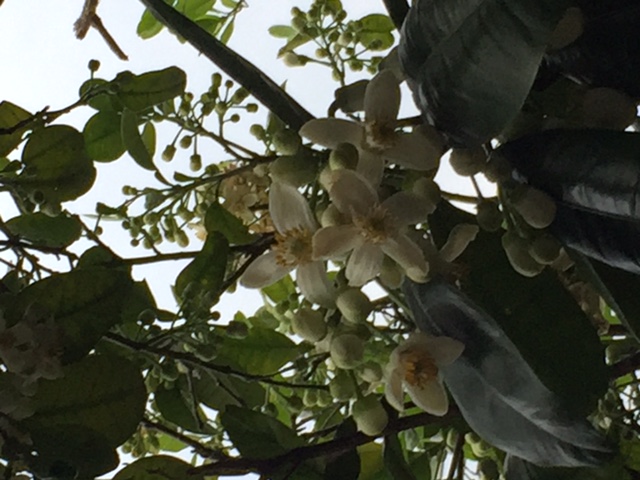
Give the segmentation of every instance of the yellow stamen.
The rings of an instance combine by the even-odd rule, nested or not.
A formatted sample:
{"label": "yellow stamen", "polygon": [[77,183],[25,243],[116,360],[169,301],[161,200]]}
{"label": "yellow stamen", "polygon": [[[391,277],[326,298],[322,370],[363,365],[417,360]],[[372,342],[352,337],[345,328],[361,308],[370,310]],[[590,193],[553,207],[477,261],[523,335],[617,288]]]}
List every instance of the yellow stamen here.
{"label": "yellow stamen", "polygon": [[280,266],[290,267],[312,262],[312,232],[302,227],[298,227],[282,233],[275,233],[276,244],[273,248],[276,254],[276,261]]}
{"label": "yellow stamen", "polygon": [[367,122],[365,125],[365,130],[364,141],[366,149],[376,152],[381,152],[391,147],[395,144],[397,138],[394,125],[388,123],[378,122]]}
{"label": "yellow stamen", "polygon": [[389,236],[397,230],[394,225],[393,220],[386,209],[379,205],[374,205],[367,215],[358,215],[354,213],[352,216],[354,225],[359,228],[361,234],[369,241],[375,243],[382,243],[387,240]]}
{"label": "yellow stamen", "polygon": [[427,353],[423,351],[412,351],[401,353],[400,358],[405,371],[405,382],[413,386],[421,386],[437,378],[438,373],[438,369],[432,357]]}

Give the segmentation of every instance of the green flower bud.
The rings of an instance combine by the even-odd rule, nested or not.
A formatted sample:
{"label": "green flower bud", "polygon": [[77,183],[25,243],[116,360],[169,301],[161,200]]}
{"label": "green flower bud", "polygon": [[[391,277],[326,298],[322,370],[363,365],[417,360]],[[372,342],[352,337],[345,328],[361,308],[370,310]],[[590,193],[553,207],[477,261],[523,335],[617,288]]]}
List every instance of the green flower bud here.
{"label": "green flower bud", "polygon": [[339,370],[329,384],[329,391],[331,395],[335,400],[340,402],[347,401],[355,397],[356,393],[354,382],[348,373],[341,370]]}
{"label": "green flower bud", "polygon": [[556,205],[553,199],[548,195],[540,190],[534,188],[527,185],[519,185],[510,193],[509,198],[514,208],[522,217],[527,224],[536,229],[542,229],[547,227],[553,222],[556,212]]}
{"label": "green flower bud", "polygon": [[184,231],[180,230],[175,233],[176,241],[177,245],[183,248],[188,246],[190,242],[188,237]]}
{"label": "green flower bud", "polygon": [[258,124],[254,124],[250,126],[249,133],[259,140],[264,140],[266,135],[266,132],[263,126]]}
{"label": "green flower bud", "polygon": [[309,390],[305,390],[303,396],[302,401],[305,407],[312,407],[316,406],[317,402],[317,391],[313,389],[307,389]]}
{"label": "green flower bud", "polygon": [[258,111],[258,105],[254,103],[250,103],[245,106],[247,113],[254,113]]}
{"label": "green flower bud", "polygon": [[412,187],[412,192],[424,199],[425,202],[428,208],[428,213],[433,213],[441,199],[441,190],[438,184],[433,179],[425,177],[421,177],[415,181]]}
{"label": "green flower bud", "polygon": [[170,144],[171,145],[167,145],[162,153],[161,157],[164,161],[169,162],[174,158],[176,152],[176,148],[175,146]]}
{"label": "green flower bud", "polygon": [[366,382],[372,384],[378,383],[382,380],[383,376],[383,371],[381,365],[375,362],[369,361],[364,364],[361,368],[359,372],[360,377]]}
{"label": "green flower bud", "polygon": [[293,67],[304,66],[308,61],[305,57],[298,55],[293,52],[286,52],[282,57],[284,62],[286,66]]}
{"label": "green flower bud", "polygon": [[277,131],[272,137],[273,145],[277,152],[283,155],[295,155],[298,151],[302,142],[300,137],[297,132],[289,129],[284,129]]}
{"label": "green flower bud", "polygon": [[269,169],[272,178],[280,182],[289,184],[298,187],[308,184],[314,180],[317,172],[317,164],[308,158],[300,156],[283,156],[275,160],[271,165]]}
{"label": "green flower bud", "polygon": [[331,152],[329,156],[329,165],[332,170],[347,169],[355,170],[359,157],[358,149],[353,145],[349,143],[340,143]]}
{"label": "green flower bud", "polygon": [[555,260],[559,257],[562,246],[558,240],[553,235],[546,233],[544,233],[534,238],[529,247],[529,254],[539,263],[545,265],[549,265],[555,262]]}
{"label": "green flower bud", "polygon": [[352,414],[357,426],[358,430],[366,435],[373,436],[377,436],[381,434],[388,424],[388,414],[376,396],[372,394],[359,399],[355,402],[352,408]]}
{"label": "green flower bud", "polygon": [[96,60],[97,59],[93,59],[88,62],[88,67],[91,72],[96,72],[100,67],[100,61]]}
{"label": "green flower bud", "polygon": [[240,116],[239,114],[234,114],[228,119],[233,123],[237,123],[239,122],[241,117]]}
{"label": "green flower bud", "polygon": [[542,272],[544,266],[539,263],[530,255],[528,242],[512,231],[507,231],[502,237],[501,242],[508,259],[512,266],[517,272],[526,277],[533,277]]}
{"label": "green flower bud", "polygon": [[187,136],[184,136],[180,139],[179,144],[180,147],[185,149],[189,148],[192,144],[193,137],[189,135],[185,135]]}
{"label": "green flower bud", "polygon": [[333,338],[330,345],[330,351],[331,359],[337,367],[344,369],[351,369],[356,367],[362,362],[364,351],[364,341],[356,335],[352,334],[343,334]]}
{"label": "green flower bud", "polygon": [[369,298],[359,288],[348,288],[339,294],[336,300],[336,304],[346,321],[352,324],[357,324],[365,322],[368,316],[374,308]]}
{"label": "green flower bud", "polygon": [[202,158],[200,154],[192,154],[190,157],[190,170],[195,172],[200,170],[202,167]]}
{"label": "green flower bud", "polygon": [[320,407],[326,407],[332,404],[333,402],[333,398],[329,392],[325,390],[317,390],[317,400],[316,404]]}
{"label": "green flower bud", "polygon": [[481,172],[485,168],[487,157],[483,147],[475,147],[477,148],[463,149],[453,149],[450,156],[450,162],[453,169],[456,173],[462,176],[471,176]]}
{"label": "green flower bud", "polygon": [[494,183],[503,182],[511,178],[512,168],[506,159],[500,155],[491,155],[488,161],[484,166],[483,173],[487,179],[489,181]]}
{"label": "green flower bud", "polygon": [[501,228],[503,221],[503,216],[496,202],[488,201],[481,201],[477,206],[476,218],[479,226],[485,231],[492,232],[499,230]]}
{"label": "green flower bud", "polygon": [[327,333],[327,325],[325,321],[324,316],[320,311],[309,308],[301,308],[291,317],[291,326],[294,333],[309,342],[314,343],[324,338]]}

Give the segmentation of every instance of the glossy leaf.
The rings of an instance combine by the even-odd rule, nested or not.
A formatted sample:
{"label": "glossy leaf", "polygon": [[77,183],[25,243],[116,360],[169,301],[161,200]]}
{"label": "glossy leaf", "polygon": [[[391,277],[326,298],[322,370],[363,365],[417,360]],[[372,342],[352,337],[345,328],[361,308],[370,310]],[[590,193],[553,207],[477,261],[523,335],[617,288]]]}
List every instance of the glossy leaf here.
{"label": "glossy leaf", "polygon": [[228,210],[218,203],[212,203],[207,210],[205,217],[205,227],[208,233],[219,232],[225,236],[230,244],[236,244],[241,245],[249,243],[254,240],[254,236],[249,233],[248,229],[241,220],[228,211]]}
{"label": "glossy leaf", "polygon": [[64,214],[52,217],[40,212],[30,214],[24,214],[6,221],[6,226],[11,233],[35,245],[39,245],[54,248],[59,248],[66,247],[70,245],[80,238],[82,231],[82,225],[76,216],[68,216]]}
{"label": "glossy leaf", "polygon": [[192,465],[174,457],[163,455],[157,455],[151,457],[138,459],[117,473],[113,480],[201,480],[205,477],[201,475],[195,475],[190,473],[193,467]]}
{"label": "glossy leaf", "polygon": [[24,421],[30,431],[75,425],[85,427],[103,435],[111,447],[118,447],[133,434],[142,418],[146,403],[146,389],[139,369],[123,358],[92,355],[79,362],[66,366],[63,370],[64,376],[54,380],[41,379],[38,383],[38,389],[33,398],[35,414]]}
{"label": "glossy leaf", "polygon": [[305,346],[297,345],[286,336],[273,330],[257,327],[253,327],[246,338],[240,339],[225,337],[219,348],[219,358],[248,373],[256,375],[268,375],[276,373],[282,366],[295,359],[307,350]]}
{"label": "glossy leaf", "polygon": [[224,279],[229,251],[228,242],[221,233],[215,232],[208,235],[201,252],[181,271],[176,280],[175,291],[177,297],[183,299],[189,295],[196,295],[205,291],[209,293],[211,300],[211,305],[215,304],[221,292],[219,291]]}
{"label": "glossy leaf", "polygon": [[153,106],[174,98],[184,92],[186,85],[186,76],[183,70],[176,67],[170,67],[163,70],[148,72],[141,75],[134,75],[129,72],[119,74],[114,81],[118,86],[118,97],[125,107],[135,112],[139,112]]}
{"label": "glossy leaf", "polygon": [[522,106],[534,80],[546,48],[547,40],[569,4],[566,0],[519,0],[506,3],[498,0],[469,0],[457,2],[454,9],[448,0],[419,0],[413,4],[402,26],[399,55],[419,108],[431,123],[446,134],[455,147],[471,147],[483,144],[500,133],[516,116]]}
{"label": "glossy leaf", "polygon": [[109,162],[120,158],[125,151],[125,147],[122,140],[121,131],[121,119],[119,113],[112,111],[103,111],[97,113],[89,119],[84,128],[83,132],[87,153],[95,161]]}
{"label": "glossy leaf", "polygon": [[[2,101],[0,104],[0,130],[13,128],[21,122],[30,118],[31,114],[27,111],[16,105],[10,102]],[[10,134],[0,134],[0,157],[4,156],[8,154],[21,143],[23,134],[27,128],[23,127]]]}
{"label": "glossy leaf", "polygon": [[262,413],[240,407],[230,406],[220,415],[220,420],[234,446],[244,457],[260,459],[268,458],[283,454],[292,449],[304,445],[303,440],[291,429],[274,418]]}
{"label": "glossy leaf", "polygon": [[125,109],[121,115],[121,132],[122,142],[127,151],[137,164],[148,170],[156,170],[151,153],[145,144],[139,131],[138,124],[138,115],[131,110]]}
{"label": "glossy leaf", "polygon": [[17,322],[32,304],[37,304],[53,315],[54,321],[63,330],[63,361],[70,362],[79,360],[91,350],[108,329],[120,322],[120,316],[132,284],[129,274],[118,270],[102,268],[74,270],[68,273],[53,275],[30,285],[19,293],[11,303],[4,306],[6,318],[12,323]]}
{"label": "glossy leaf", "polygon": [[85,152],[84,139],[81,133],[72,127],[65,125],[55,125],[34,131],[29,138],[22,153],[22,161],[26,168],[13,182],[25,189],[41,192],[47,202],[56,203],[74,199],[87,192],[93,184],[96,174],[95,168]]}
{"label": "glossy leaf", "polygon": [[201,411],[194,412],[188,401],[181,392],[181,388],[176,387],[169,389],[162,387],[158,388],[154,393],[155,404],[158,410],[166,420],[186,430],[197,433],[212,433],[210,428],[207,428],[206,420]]}

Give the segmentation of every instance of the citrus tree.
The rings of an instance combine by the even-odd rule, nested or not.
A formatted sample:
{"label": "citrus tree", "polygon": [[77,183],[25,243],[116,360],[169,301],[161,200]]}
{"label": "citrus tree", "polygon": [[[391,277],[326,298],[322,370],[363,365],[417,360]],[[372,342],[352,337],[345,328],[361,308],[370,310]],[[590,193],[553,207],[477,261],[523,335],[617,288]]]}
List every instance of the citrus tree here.
{"label": "citrus tree", "polygon": [[[260,70],[226,46],[245,3],[234,0],[141,0],[147,8],[138,25],[138,35],[148,39],[166,28],[210,59],[219,69],[206,92],[188,92],[186,73],[175,66],[140,74],[124,71],[112,78],[100,78],[99,62],[92,61],[76,102],[59,110],[30,112],[6,99],[0,103],[0,186],[20,214],[0,216],[3,275],[0,284],[0,447],[4,478],[90,479],[114,471],[123,452],[135,458],[114,479],[214,478],[255,473],[266,479],[632,479],[640,476],[637,410],[640,315],[637,187],[640,176],[637,133],[623,131],[635,124],[640,82],[637,24],[640,11],[633,1],[557,0],[478,1],[384,0],[388,15],[373,13],[352,19],[347,1],[322,0],[292,8],[290,25],[273,25],[265,32],[283,41],[279,56],[289,68],[319,63],[336,82],[335,99],[324,118],[316,118]],[[92,191],[97,171],[104,162],[118,162],[151,172],[156,180],[143,188],[124,185],[120,203],[108,192],[90,216],[75,214],[69,203]],[[174,300],[159,302],[146,282],[131,275],[135,267],[174,260],[189,262],[170,283]],[[241,288],[260,290],[264,304],[255,312],[241,306],[231,321],[217,309],[221,298]],[[87,0],[75,30],[80,37],[97,28],[118,56],[125,56],[100,19],[96,1]],[[475,197],[445,190],[434,180],[442,162],[475,187]],[[125,257],[103,232],[115,220],[140,254]],[[421,115],[397,118],[405,80]],[[65,116],[78,108],[93,112],[81,127],[65,124]],[[496,186],[484,195],[476,180],[484,177]],[[268,112],[265,123],[251,120],[259,108]],[[172,162],[172,176],[161,173],[160,162]],[[211,143],[221,152],[214,157],[203,153]],[[366,72],[366,79],[353,82],[353,72]]]}

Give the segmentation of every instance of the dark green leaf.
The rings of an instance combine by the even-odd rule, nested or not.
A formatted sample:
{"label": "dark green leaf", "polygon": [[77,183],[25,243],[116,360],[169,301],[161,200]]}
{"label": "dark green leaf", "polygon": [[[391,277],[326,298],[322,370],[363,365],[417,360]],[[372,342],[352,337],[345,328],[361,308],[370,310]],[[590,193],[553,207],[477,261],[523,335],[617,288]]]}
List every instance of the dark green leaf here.
{"label": "dark green leaf", "polygon": [[163,455],[154,456],[140,459],[122,469],[112,480],[203,480],[202,475],[197,475],[189,474],[193,466],[177,458]]}
{"label": "dark green leaf", "polygon": [[88,353],[109,328],[120,322],[122,311],[131,288],[132,282],[128,273],[123,271],[103,268],[89,268],[62,274],[54,274],[25,288],[10,305],[4,306],[6,317],[13,323],[19,321],[30,306],[34,304],[39,305],[53,315],[55,323],[63,330],[64,362],[77,361]]}
{"label": "dark green leaf", "polygon": [[56,425],[51,427],[39,428],[29,434],[33,443],[32,450],[38,453],[27,458],[27,465],[42,478],[65,478],[67,472],[70,474],[66,478],[92,478],[115,469],[118,465],[118,456],[114,448],[101,433],[82,425],[72,424],[68,425]]}
{"label": "dark green leaf", "polygon": [[94,78],[84,82],[79,91],[80,96],[87,99],[88,106],[100,111],[122,111],[122,106],[117,98],[111,90],[111,84],[106,80],[98,78]]}
{"label": "dark green leaf", "polygon": [[84,139],[81,133],[69,126],[63,125],[54,125],[33,132],[26,144],[22,154],[22,161],[26,168],[16,179],[12,180],[21,187],[30,191],[40,191],[47,202],[56,203],[75,199],[89,190],[93,184],[96,173],[95,168],[85,152]]}
{"label": "dark green leaf", "polygon": [[164,387],[157,388],[154,394],[155,404],[158,410],[162,415],[164,419],[180,427],[192,432],[199,433],[211,433],[211,429],[207,427],[206,419],[199,409],[195,412],[187,400],[183,395],[180,388],[176,386],[170,390]]}
{"label": "dark green leaf", "polygon": [[125,147],[122,140],[120,123],[121,123],[120,115],[114,111],[101,111],[92,116],[85,126],[83,132],[87,153],[93,160],[105,162],[113,161],[121,157],[125,151]]}
{"label": "dark green leaf", "polygon": [[397,435],[387,435],[384,439],[383,455],[385,468],[394,480],[417,480],[405,458],[403,449],[398,439]]}
{"label": "dark green leaf", "polygon": [[221,292],[219,291],[224,279],[229,251],[228,243],[224,236],[218,232],[214,232],[208,235],[202,250],[180,273],[176,279],[175,292],[177,297],[183,299],[187,296],[197,295],[205,291],[211,295],[211,306],[216,302],[218,297]]}
{"label": "dark green leaf", "polygon": [[247,228],[240,219],[236,217],[220,204],[216,203],[212,203],[207,210],[205,218],[205,227],[208,233],[219,232],[225,236],[230,244],[236,244],[241,245],[249,243],[254,240],[254,236],[249,233]]}
{"label": "dark green leaf", "polygon": [[[3,100],[0,104],[0,129],[7,129],[15,127],[19,123],[30,118],[31,114],[17,105]],[[7,155],[9,153],[20,144],[23,135],[26,129],[23,127],[10,134],[0,134],[0,157]]]}
{"label": "dark green leaf", "polygon": [[152,158],[155,154],[156,148],[156,130],[152,122],[148,122],[144,125],[141,137],[144,145]]}
{"label": "dark green leaf", "polygon": [[156,170],[150,151],[147,148],[138,129],[138,115],[129,109],[125,109],[122,113],[121,118],[121,129],[122,141],[127,151],[137,164],[148,170]]}
{"label": "dark green leaf", "polygon": [[55,217],[51,217],[45,214],[39,212],[31,214],[25,214],[11,219],[6,222],[6,226],[12,234],[20,237],[36,245],[40,245],[55,248],[60,248],[68,246],[80,238],[82,231],[82,225],[76,216],[69,216],[62,214]]}
{"label": "dark green leaf", "polygon": [[444,132],[455,146],[470,147],[483,144],[497,135],[514,119],[521,108],[532,85],[544,54],[551,33],[569,5],[567,0],[523,0],[506,3],[500,0],[460,1],[453,9],[449,0],[419,0],[412,6],[405,20],[399,49],[401,61],[408,77],[414,84],[420,109],[438,129]]}
{"label": "dark green leaf", "polygon": [[268,458],[279,455],[304,444],[303,440],[291,429],[272,417],[249,409],[229,405],[220,416],[220,420],[234,445],[245,458]]}
{"label": "dark green leaf", "polygon": [[248,373],[256,375],[269,375],[275,373],[283,366],[296,358],[306,351],[307,347],[296,344],[284,335],[269,329],[253,327],[246,338],[238,339],[226,337],[220,346],[218,359],[230,362],[234,366]]}
{"label": "dark green leaf", "polygon": [[184,93],[186,85],[186,76],[183,70],[176,67],[170,67],[163,70],[150,72],[141,75],[125,74],[119,74],[114,81],[119,86],[118,97],[125,107],[135,112],[139,112],[153,106],[173,98]]}
{"label": "dark green leaf", "polygon": [[141,373],[134,365],[119,357],[98,356],[94,355],[63,368],[64,377],[53,380],[41,379],[38,383],[38,389],[33,398],[35,414],[24,421],[30,431],[72,425],[76,425],[88,428],[103,435],[111,447],[118,447],[133,434],[143,416],[147,395]]}

